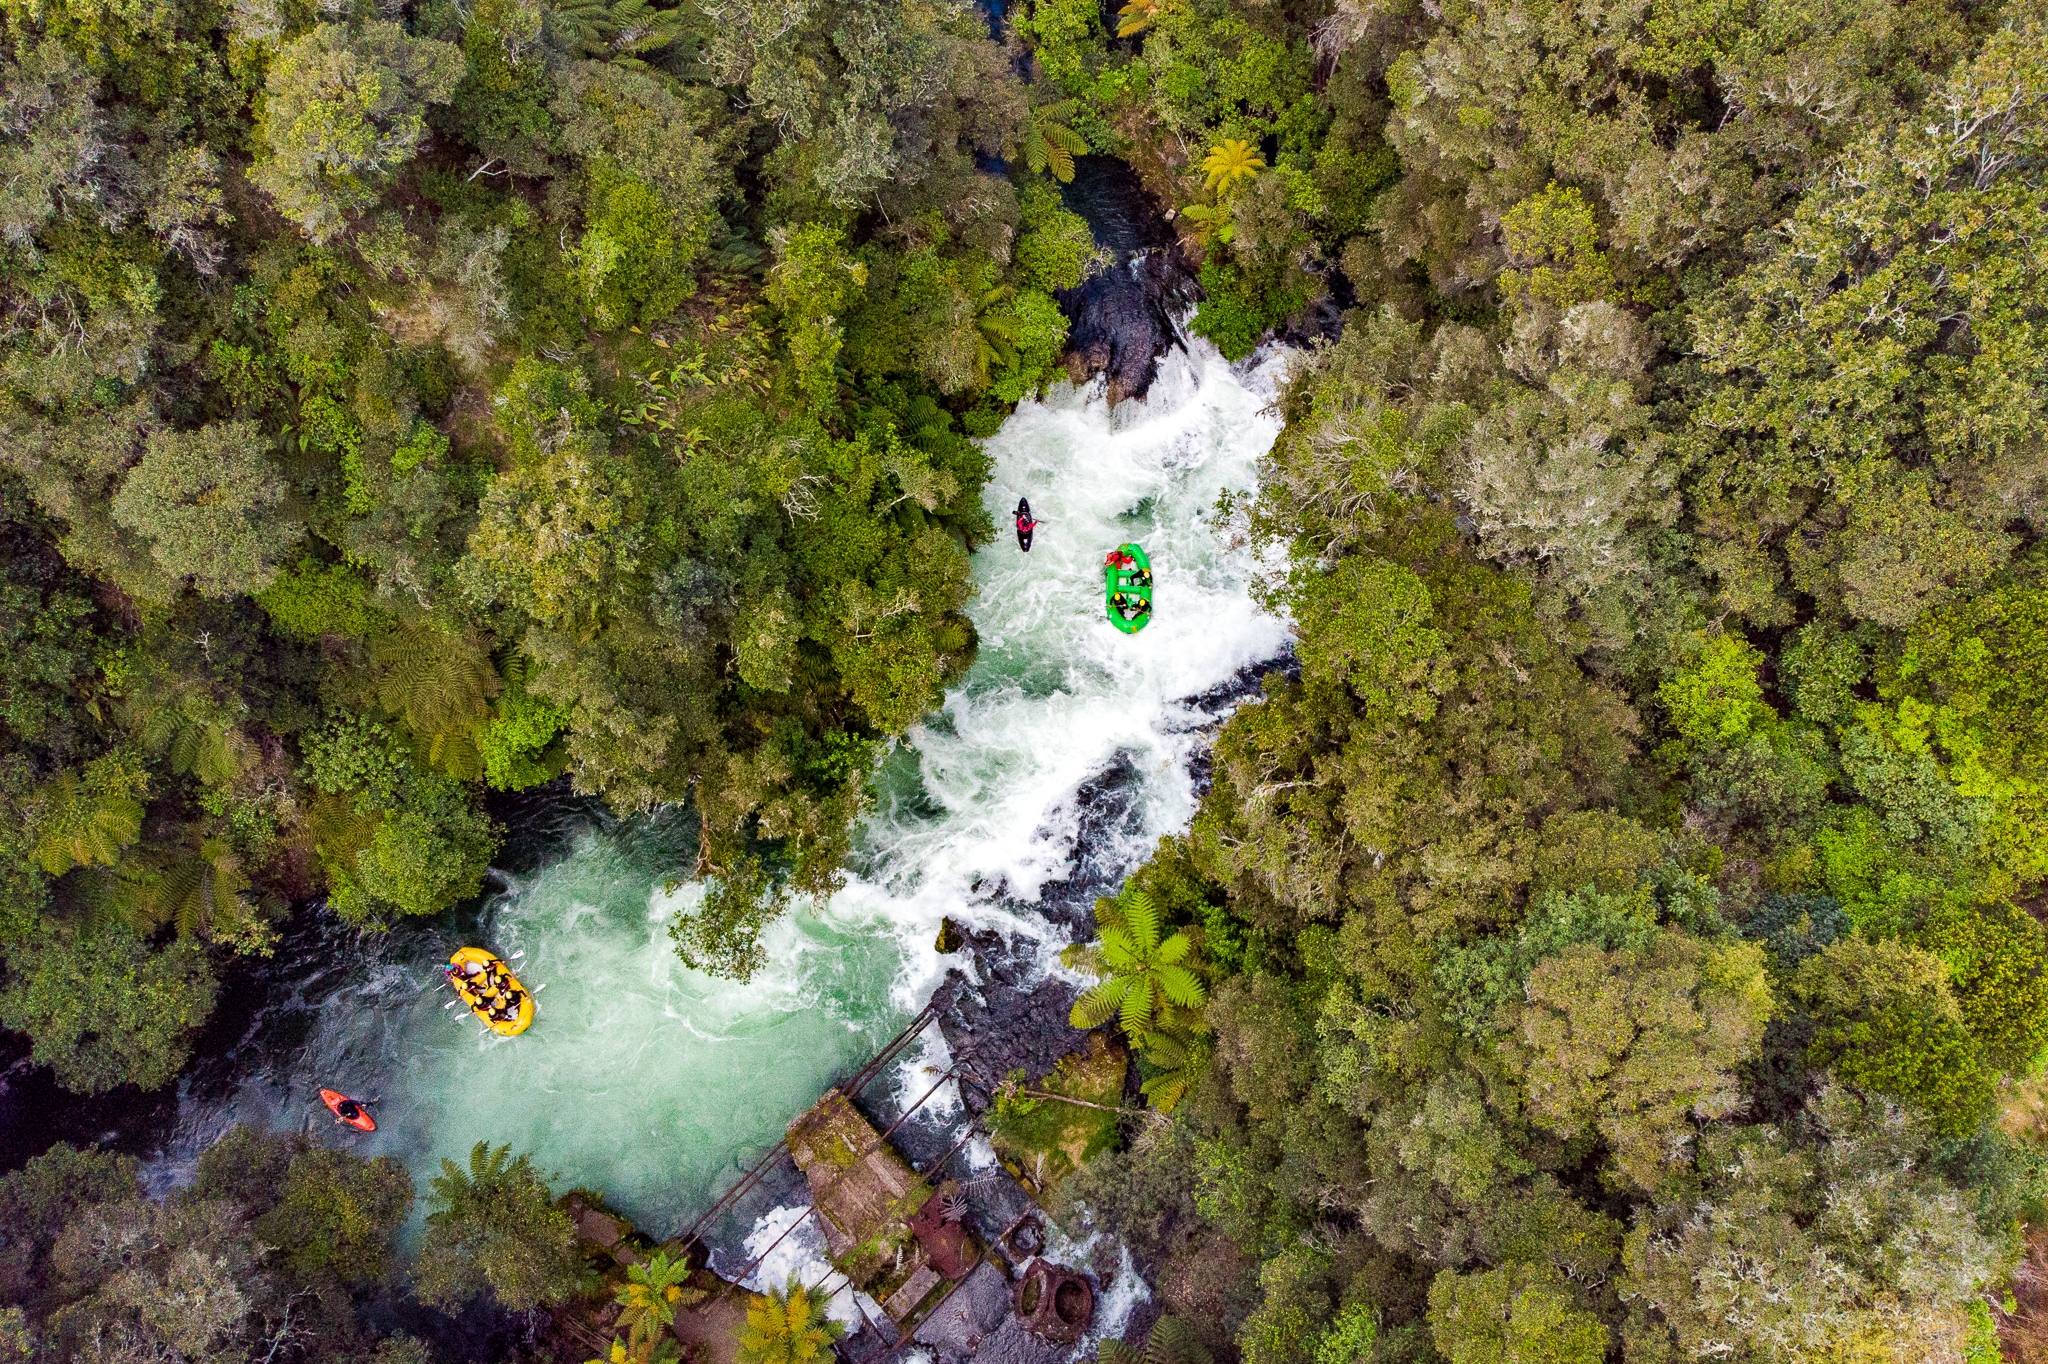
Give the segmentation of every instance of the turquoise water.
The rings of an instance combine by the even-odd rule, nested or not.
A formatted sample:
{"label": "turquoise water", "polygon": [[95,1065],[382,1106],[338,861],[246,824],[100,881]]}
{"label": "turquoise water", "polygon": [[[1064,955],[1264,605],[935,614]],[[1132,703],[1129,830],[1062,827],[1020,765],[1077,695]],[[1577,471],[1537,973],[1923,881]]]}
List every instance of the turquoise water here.
{"label": "turquoise water", "polygon": [[[491,898],[481,925],[425,924],[340,948],[332,970],[302,985],[303,1035],[224,1095],[188,1097],[158,1176],[175,1180],[205,1142],[236,1120],[331,1128],[314,1092],[323,1084],[375,1099],[379,1132],[353,1140],[364,1153],[402,1156],[420,1181],[482,1139],[527,1151],[566,1183],[597,1188],[650,1231],[679,1230],[832,1081],[873,1054],[925,1000],[948,964],[931,946],[945,914],[1037,942],[1048,971],[1063,940],[1027,908],[1045,882],[1067,874],[1074,850],[1076,788],[1121,754],[1138,773],[1138,818],[1107,856],[1130,865],[1194,810],[1188,771],[1200,719],[1180,703],[1283,647],[1284,626],[1256,610],[1244,590],[1251,563],[1222,542],[1208,518],[1220,492],[1251,487],[1256,461],[1278,429],[1269,405],[1281,360],[1237,370],[1203,347],[1167,361],[1151,399],[1109,410],[1097,394],[1068,392],[1022,407],[988,444],[994,470],[985,499],[1003,526],[1021,493],[1044,524],[1028,557],[1006,535],[975,557],[980,658],[943,708],[884,758],[847,887],[827,905],[798,909],[770,930],[768,967],[744,987],[685,970],[672,954],[664,926],[699,888],[666,886],[688,868],[686,832],[648,821],[577,836],[564,856]],[[449,1002],[435,969],[464,940],[520,956],[514,967],[539,992],[536,1024],[521,1038],[495,1038]],[[1133,537],[1147,544],[1158,584],[1153,624],[1126,638],[1102,617],[1099,561],[1106,549]],[[883,1080],[922,1094],[935,1059],[927,1048]]]}

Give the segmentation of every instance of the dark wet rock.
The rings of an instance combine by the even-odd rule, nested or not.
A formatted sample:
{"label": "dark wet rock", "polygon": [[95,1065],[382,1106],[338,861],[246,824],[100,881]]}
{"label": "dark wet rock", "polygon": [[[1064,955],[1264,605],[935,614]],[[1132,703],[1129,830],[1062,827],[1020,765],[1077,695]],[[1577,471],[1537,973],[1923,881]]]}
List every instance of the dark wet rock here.
{"label": "dark wet rock", "polygon": [[959,951],[966,941],[963,929],[955,920],[949,916],[943,917],[933,950],[942,955],[949,955]]}
{"label": "dark wet rock", "polygon": [[1045,883],[1029,909],[1066,928],[1075,942],[1092,938],[1095,931],[1093,908],[1096,898],[1115,893],[1128,869],[1126,864],[1128,839],[1142,830],[1143,816],[1138,804],[1140,777],[1131,754],[1120,750],[1102,770],[1081,785],[1059,813],[1074,812],[1077,827],[1068,875]]}
{"label": "dark wet rock", "polygon": [[1064,1056],[1082,1049],[1086,1035],[1070,1027],[1067,1017],[1077,990],[1059,979],[1024,985],[1024,954],[1006,944],[1000,953],[976,954],[977,966],[987,965],[979,986],[959,970],[950,971],[934,996],[941,1006],[939,1025],[953,1054],[971,1065],[973,1073],[960,1084],[963,1100],[977,1113],[993,1101],[992,1088],[1012,1071],[1020,1068],[1033,1078],[1046,1074]]}
{"label": "dark wet rock", "polygon": [[1060,291],[1057,297],[1070,322],[1067,359],[1070,376],[1078,383],[1097,374],[1107,375],[1110,402],[1144,396],[1157,376],[1158,360],[1180,342],[1173,318],[1198,299],[1197,289],[1177,247],[1123,259],[1073,289]]}
{"label": "dark wet rock", "polygon": [[1071,1347],[1044,1339],[1026,1330],[1012,1315],[998,1328],[984,1339],[973,1357],[974,1364],[1058,1364],[1072,1353]]}
{"label": "dark wet rock", "polygon": [[972,1356],[985,1338],[995,1331],[1011,1313],[1011,1287],[1004,1272],[991,1262],[980,1264],[959,1288],[946,1298],[914,1332],[914,1341],[933,1349],[943,1359],[960,1359]]}
{"label": "dark wet rock", "polygon": [[1300,677],[1300,663],[1290,649],[1275,658],[1255,662],[1241,669],[1231,678],[1203,692],[1181,699],[1179,704],[1212,717],[1224,718],[1239,705],[1261,693],[1266,676],[1276,673],[1292,681]]}
{"label": "dark wet rock", "polygon": [[1107,375],[1110,402],[1144,395],[1157,375],[1157,360],[1180,341],[1173,320],[1200,296],[1177,237],[1130,167],[1114,158],[1088,155],[1077,160],[1075,178],[1061,190],[1065,207],[1087,219],[1097,244],[1111,257],[1105,269],[1057,297],[1069,321],[1068,369],[1077,384],[1096,374]]}
{"label": "dark wet rock", "polygon": [[[1276,675],[1292,681],[1300,678],[1300,663],[1290,649],[1278,657],[1254,663],[1242,669],[1228,681],[1197,695],[1183,699],[1181,703],[1207,717],[1200,728],[1212,735],[1239,706],[1261,696],[1267,677]],[[1190,770],[1195,794],[1199,798],[1207,796],[1213,780],[1213,749],[1205,744],[1190,761]]]}

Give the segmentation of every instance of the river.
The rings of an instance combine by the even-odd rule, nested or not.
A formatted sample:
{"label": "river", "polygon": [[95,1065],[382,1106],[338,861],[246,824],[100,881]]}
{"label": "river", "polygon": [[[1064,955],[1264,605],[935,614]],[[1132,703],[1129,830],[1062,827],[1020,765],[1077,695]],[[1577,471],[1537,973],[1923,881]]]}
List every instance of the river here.
{"label": "river", "polygon": [[[1044,524],[1028,556],[1007,536],[975,555],[977,662],[933,714],[883,760],[845,889],[821,907],[797,908],[769,932],[769,965],[745,986],[686,971],[672,954],[664,925],[697,889],[666,887],[688,864],[689,830],[679,817],[611,823],[581,811],[554,858],[487,899],[479,919],[433,921],[362,939],[330,931],[299,947],[288,998],[271,1003],[226,1074],[203,1067],[182,1082],[175,1118],[148,1167],[158,1185],[184,1178],[202,1148],[235,1121],[329,1128],[314,1091],[323,1084],[375,1099],[380,1128],[355,1149],[401,1157],[421,1180],[484,1139],[530,1152],[565,1184],[596,1188],[652,1232],[677,1230],[831,1082],[876,1050],[928,996],[949,962],[933,946],[943,915],[1029,942],[1049,971],[1068,931],[1032,909],[1042,887],[1069,874],[1081,821],[1076,791],[1114,764],[1133,774],[1132,810],[1088,859],[1126,869],[1193,814],[1192,763],[1204,717],[1184,703],[1284,648],[1286,629],[1247,597],[1248,555],[1224,546],[1210,520],[1220,492],[1247,489],[1278,427],[1270,405],[1285,353],[1235,367],[1199,341],[1165,358],[1147,399],[1108,407],[1097,384],[1024,404],[988,443],[994,470],[984,496],[1000,525],[1023,494]],[[437,964],[466,939],[510,955],[539,994],[536,1025],[516,1040],[487,1035],[438,985]],[[1099,563],[1106,548],[1140,540],[1154,563],[1158,601],[1150,627],[1127,638],[1104,620]],[[915,1061],[886,1083],[921,1086]]]}

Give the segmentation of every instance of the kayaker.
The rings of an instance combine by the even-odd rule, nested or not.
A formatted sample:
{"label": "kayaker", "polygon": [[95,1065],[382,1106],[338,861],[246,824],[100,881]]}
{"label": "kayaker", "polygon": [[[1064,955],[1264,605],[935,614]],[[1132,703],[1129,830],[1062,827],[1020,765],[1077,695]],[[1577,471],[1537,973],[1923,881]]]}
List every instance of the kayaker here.
{"label": "kayaker", "polygon": [[361,1108],[353,1099],[344,1098],[332,1107],[338,1122],[353,1123],[361,1116]]}
{"label": "kayaker", "polygon": [[1015,518],[1016,529],[1020,537],[1029,537],[1041,523],[1031,517],[1027,509],[1020,505],[1020,509]]}

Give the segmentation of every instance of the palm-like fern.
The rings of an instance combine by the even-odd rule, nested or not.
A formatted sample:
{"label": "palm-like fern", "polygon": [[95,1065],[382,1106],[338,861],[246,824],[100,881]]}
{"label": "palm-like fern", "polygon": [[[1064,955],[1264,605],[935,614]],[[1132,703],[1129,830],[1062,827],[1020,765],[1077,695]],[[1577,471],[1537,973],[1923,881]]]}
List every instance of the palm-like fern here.
{"label": "palm-like fern", "polygon": [[164,756],[173,773],[194,775],[205,785],[218,790],[231,784],[253,763],[252,745],[239,726],[244,708],[238,699],[226,705],[216,700],[202,683],[157,671],[145,675],[130,690],[125,703],[130,723],[148,750]]}
{"label": "palm-like fern", "polygon": [[1205,245],[1212,240],[1227,245],[1234,236],[1234,225],[1227,206],[1196,203],[1185,206],[1180,213],[1180,218],[1191,226],[1191,234],[1199,244]]}
{"label": "palm-like fern", "polygon": [[31,825],[36,838],[31,855],[50,876],[59,876],[76,867],[113,864],[125,848],[140,836],[145,807],[126,790],[95,781],[89,769],[85,781],[69,770],[58,774],[38,792],[37,814]]}
{"label": "palm-like fern", "polygon": [[1076,1000],[1069,1018],[1074,1027],[1091,1028],[1115,1018],[1133,1040],[1145,1037],[1168,1006],[1191,1010],[1199,1008],[1207,1001],[1194,941],[1184,928],[1161,940],[1161,914],[1147,892],[1127,887],[1117,899],[1096,902],[1100,933],[1096,942],[1071,951],[1067,959],[1075,967],[1102,978]]}
{"label": "palm-like fern", "polygon": [[474,776],[477,766],[475,730],[489,715],[489,701],[502,685],[484,644],[471,632],[447,632],[429,623],[411,622],[379,638],[372,646],[372,659],[382,670],[376,686],[379,702],[428,747],[428,759],[459,777]]}
{"label": "palm-like fern", "polygon": [[1049,169],[1060,183],[1072,182],[1075,171],[1074,156],[1088,153],[1090,148],[1084,137],[1068,124],[1078,109],[1077,100],[1065,99],[1040,105],[1029,111],[1023,146],[1024,161],[1033,173],[1043,173]]}
{"label": "palm-like fern", "polygon": [[1241,139],[1227,139],[1210,149],[1201,164],[1209,188],[1220,196],[1227,195],[1239,180],[1252,178],[1267,167],[1262,156],[1249,141]]}
{"label": "palm-like fern", "polygon": [[1019,325],[1015,315],[1000,308],[1012,297],[1012,290],[1006,286],[1000,286],[984,293],[979,301],[975,321],[977,332],[977,346],[975,364],[977,382],[985,386],[992,365],[1014,365],[1018,359],[1017,341],[1019,336]]}
{"label": "palm-like fern", "polygon": [[628,1266],[628,1282],[617,1290],[616,1299],[620,1306],[619,1324],[628,1330],[627,1344],[636,1358],[645,1356],[674,1321],[678,1310],[704,1300],[705,1291],[685,1286],[691,1271],[687,1261],[672,1261],[665,1251],[657,1251],[647,1262]]}
{"label": "palm-like fern", "polygon": [[685,38],[683,9],[659,9],[649,0],[568,0],[552,9],[551,16],[559,31],[580,56],[610,60],[632,67],[644,66],[643,58],[674,46]]}
{"label": "palm-like fern", "polygon": [[1155,1073],[1142,1082],[1141,1091],[1148,1102],[1163,1113],[1170,1113],[1206,1071],[1213,1056],[1213,1046],[1204,1027],[1197,1017],[1189,1027],[1157,1027],[1140,1038],[1143,1060]]}
{"label": "palm-like fern", "polygon": [[748,1309],[746,1324],[738,1339],[738,1364],[815,1364],[829,1353],[830,1344],[845,1334],[844,1325],[826,1318],[824,1299],[793,1278],[785,1289],[755,1299]]}
{"label": "palm-like fern", "polygon": [[110,900],[134,928],[146,932],[167,923],[175,926],[180,937],[208,935],[219,925],[241,923],[250,912],[242,897],[252,884],[232,846],[223,839],[200,837],[195,843],[176,850],[159,868],[140,868],[118,877]]}
{"label": "palm-like fern", "polygon": [[1212,1355],[1186,1320],[1171,1315],[1161,1317],[1153,1326],[1142,1349],[1118,1339],[1106,1339],[1098,1346],[1097,1364],[1212,1364]]}

